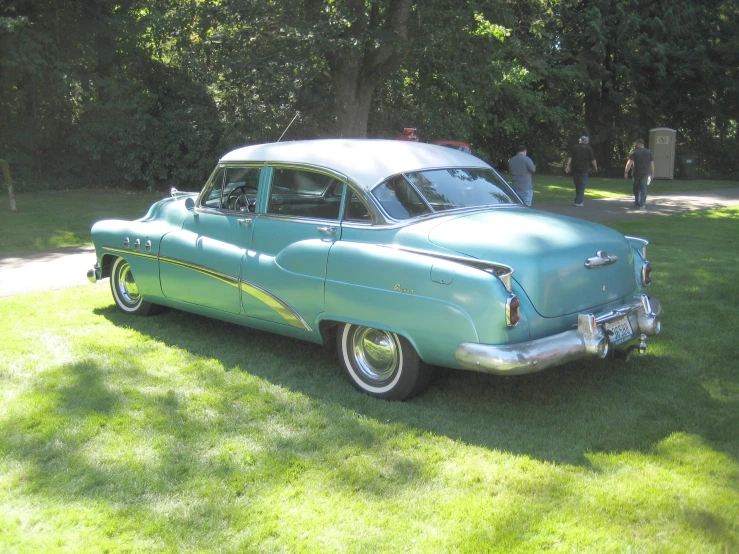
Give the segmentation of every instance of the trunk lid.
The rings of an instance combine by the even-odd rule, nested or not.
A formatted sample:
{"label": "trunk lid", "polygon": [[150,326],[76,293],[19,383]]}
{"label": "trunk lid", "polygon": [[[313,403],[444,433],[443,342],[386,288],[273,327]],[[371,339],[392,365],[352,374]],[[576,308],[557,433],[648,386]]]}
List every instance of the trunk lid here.
{"label": "trunk lid", "polygon": [[[526,208],[498,208],[449,217],[430,225],[422,224],[428,240],[436,246],[479,259],[507,264],[514,269],[513,278],[523,289],[538,313],[544,317],[555,317],[587,310],[616,300],[633,293],[636,287],[632,247],[622,234],[601,225],[574,218],[541,212]],[[600,250],[606,252],[616,262],[604,263],[605,258],[598,259]],[[595,267],[587,268],[586,263],[589,258]]]}

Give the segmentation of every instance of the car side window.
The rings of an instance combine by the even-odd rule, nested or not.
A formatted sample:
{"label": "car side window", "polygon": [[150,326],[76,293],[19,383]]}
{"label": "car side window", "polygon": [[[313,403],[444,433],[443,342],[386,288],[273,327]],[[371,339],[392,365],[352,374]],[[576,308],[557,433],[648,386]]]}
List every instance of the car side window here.
{"label": "car side window", "polygon": [[288,216],[325,219],[338,219],[341,202],[341,193],[337,194],[343,186],[342,181],[331,175],[315,171],[287,168],[274,168],[268,204],[267,213]]}
{"label": "car side window", "polygon": [[201,206],[218,210],[253,211],[256,199],[261,168],[257,167],[232,167],[220,167],[213,173],[206,186]]}
{"label": "car side window", "polygon": [[239,211],[254,211],[255,207],[261,169],[257,167],[227,167],[225,175],[221,207],[223,209]]}
{"label": "car side window", "polygon": [[344,220],[347,221],[351,221],[368,222],[372,220],[372,217],[368,209],[355,192],[349,189],[348,192]]}
{"label": "car side window", "polygon": [[403,176],[398,176],[382,183],[373,189],[372,193],[377,199],[388,214],[394,219],[403,220],[414,216],[431,212],[431,210],[413,187],[408,182]]}
{"label": "car side window", "polygon": [[225,172],[225,167],[218,167],[211,176],[206,185],[201,206],[214,209],[220,209],[221,205],[221,199],[223,188],[223,183]]}

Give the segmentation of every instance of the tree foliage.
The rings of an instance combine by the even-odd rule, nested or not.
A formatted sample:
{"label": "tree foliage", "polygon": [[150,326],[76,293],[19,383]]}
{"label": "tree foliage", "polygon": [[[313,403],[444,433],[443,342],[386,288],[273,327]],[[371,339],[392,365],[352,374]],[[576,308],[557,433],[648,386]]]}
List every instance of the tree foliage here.
{"label": "tree foliage", "polygon": [[220,153],[243,144],[277,140],[292,120],[286,139],[338,136],[394,137],[407,125],[420,127],[422,140],[445,138],[471,141],[477,154],[500,166],[524,142],[540,166],[558,169],[571,142],[588,133],[602,168],[619,170],[636,137],[647,137],[649,129],[660,125],[677,129],[680,153],[699,154],[704,172],[735,177],[739,158],[739,87],[739,8],[734,0],[400,0],[7,0],[0,2],[0,116],[4,131],[0,136],[0,156],[10,159],[18,183],[145,187],[173,184],[181,188],[197,188]]}

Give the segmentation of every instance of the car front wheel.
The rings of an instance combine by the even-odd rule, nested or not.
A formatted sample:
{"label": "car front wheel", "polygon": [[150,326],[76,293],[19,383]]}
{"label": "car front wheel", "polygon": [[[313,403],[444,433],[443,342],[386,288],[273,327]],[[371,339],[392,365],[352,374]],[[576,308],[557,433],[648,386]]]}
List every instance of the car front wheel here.
{"label": "car front wheel", "polygon": [[377,397],[390,400],[403,400],[420,393],[426,388],[431,376],[431,370],[418,356],[415,350],[405,338],[394,333],[379,329],[349,324],[345,324],[337,331],[337,349],[341,365],[349,382],[359,390]]}
{"label": "car front wheel", "polygon": [[119,309],[126,313],[138,315],[151,315],[154,311],[155,305],[143,300],[136,283],[129,263],[124,258],[116,258],[112,267],[110,281],[112,294]]}

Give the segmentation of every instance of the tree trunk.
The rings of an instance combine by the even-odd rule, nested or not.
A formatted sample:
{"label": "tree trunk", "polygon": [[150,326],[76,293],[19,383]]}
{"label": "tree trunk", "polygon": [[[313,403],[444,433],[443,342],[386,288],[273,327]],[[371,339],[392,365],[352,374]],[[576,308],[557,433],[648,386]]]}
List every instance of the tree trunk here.
{"label": "tree trunk", "polygon": [[336,92],[337,118],[337,133],[340,138],[365,138],[367,133],[369,114],[374,91],[379,84],[380,78],[372,80],[363,78],[359,75],[361,67],[351,64],[351,60],[341,60],[333,72],[333,81]]}
{"label": "tree trunk", "polygon": [[[413,41],[409,37],[409,20],[414,0],[389,0],[384,11],[380,9],[380,2],[371,3],[368,10],[367,3],[360,0],[352,0],[345,3],[352,21],[342,38],[342,46],[324,51],[328,67],[326,74],[334,83],[336,97],[337,135],[347,138],[363,138],[367,136],[367,128],[373,93],[382,80],[398,69],[409,52]],[[345,43],[354,43],[350,47]]]}
{"label": "tree trunk", "polygon": [[9,164],[7,160],[0,160],[0,164],[2,171],[3,179],[8,191],[10,208],[11,212],[17,213],[17,208],[14,193],[12,181],[10,174],[9,168]]}

